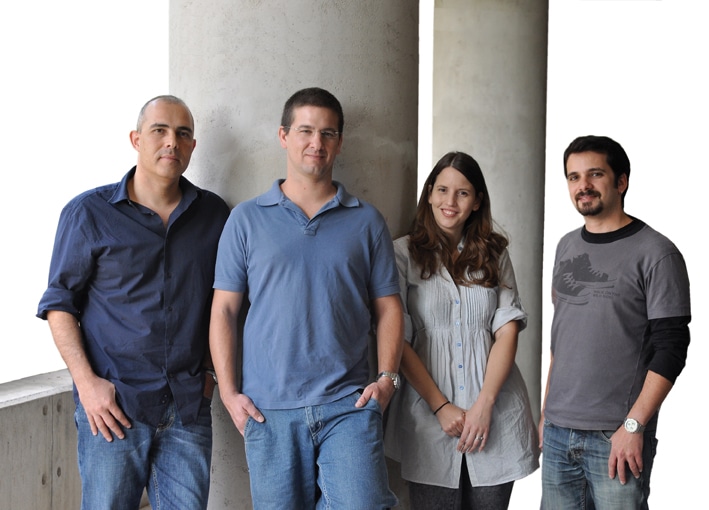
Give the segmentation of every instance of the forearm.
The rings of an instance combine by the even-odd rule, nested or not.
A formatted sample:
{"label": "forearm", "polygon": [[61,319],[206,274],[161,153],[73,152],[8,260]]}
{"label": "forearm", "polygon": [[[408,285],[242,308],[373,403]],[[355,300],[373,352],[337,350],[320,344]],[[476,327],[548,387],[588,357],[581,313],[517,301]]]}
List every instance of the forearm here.
{"label": "forearm", "polygon": [[659,409],[661,405],[671,390],[673,385],[668,379],[652,371],[648,371],[640,394],[632,407],[628,413],[628,417],[633,418],[645,426]]}
{"label": "forearm", "polygon": [[75,383],[79,389],[90,383],[96,376],[91,366],[83,344],[83,339],[79,324],[75,317],[68,312],[60,311],[49,311],[47,314],[47,319],[53,338],[58,350],[68,369]]}
{"label": "forearm", "polygon": [[478,400],[482,399],[483,402],[492,405],[496,401],[497,397],[509,374],[514,363],[517,349],[518,333],[518,325],[517,321],[510,321],[504,325],[495,332],[495,340],[489,353],[483,384]]}
{"label": "forearm", "polygon": [[403,311],[398,294],[381,298],[374,301],[374,308],[376,320],[377,355],[378,359],[378,371],[385,371],[398,372],[402,355],[404,327],[403,320]]}
{"label": "forearm", "polygon": [[242,300],[241,294],[215,290],[211,311],[209,335],[209,348],[212,363],[218,379],[220,392],[238,392],[238,382],[236,378],[237,344],[237,319]]}
{"label": "forearm", "polygon": [[448,401],[448,398],[442,393],[419,357],[409,343],[404,344],[401,365],[401,370],[407,381],[428,404],[432,412],[436,411],[442,405]]}
{"label": "forearm", "polygon": [[541,417],[542,422],[544,418],[546,399],[548,395],[550,383],[550,378],[554,361],[553,353],[550,353],[550,358],[545,387],[544,394],[542,399],[541,412],[540,411]]}

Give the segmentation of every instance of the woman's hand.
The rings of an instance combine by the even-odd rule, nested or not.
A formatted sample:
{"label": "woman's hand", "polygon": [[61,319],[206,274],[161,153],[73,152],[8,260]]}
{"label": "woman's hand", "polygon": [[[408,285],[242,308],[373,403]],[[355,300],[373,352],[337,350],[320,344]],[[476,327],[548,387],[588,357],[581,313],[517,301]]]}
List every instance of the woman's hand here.
{"label": "woman's hand", "polygon": [[470,453],[476,451],[482,451],[487,441],[490,431],[491,416],[494,403],[479,398],[465,415],[465,423],[457,446],[457,450],[462,453]]}
{"label": "woman's hand", "polygon": [[462,408],[458,407],[451,403],[448,403],[441,408],[435,415],[438,419],[442,430],[448,435],[452,437],[460,437],[464,427],[465,419],[465,412]]}

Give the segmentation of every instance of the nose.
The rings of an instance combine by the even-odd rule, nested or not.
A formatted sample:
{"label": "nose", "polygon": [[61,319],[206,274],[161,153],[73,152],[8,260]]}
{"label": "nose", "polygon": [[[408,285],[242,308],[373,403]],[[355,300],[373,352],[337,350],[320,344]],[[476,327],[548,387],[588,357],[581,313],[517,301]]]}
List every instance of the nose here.
{"label": "nose", "polygon": [[165,136],[165,146],[169,148],[177,148],[178,144],[178,138],[176,133],[171,131],[168,131]]}
{"label": "nose", "polygon": [[322,133],[318,130],[314,130],[310,140],[310,145],[314,148],[318,150],[324,145],[324,139]]}
{"label": "nose", "polygon": [[590,181],[584,176],[580,176],[578,179],[577,185],[580,190],[586,190],[590,188]]}

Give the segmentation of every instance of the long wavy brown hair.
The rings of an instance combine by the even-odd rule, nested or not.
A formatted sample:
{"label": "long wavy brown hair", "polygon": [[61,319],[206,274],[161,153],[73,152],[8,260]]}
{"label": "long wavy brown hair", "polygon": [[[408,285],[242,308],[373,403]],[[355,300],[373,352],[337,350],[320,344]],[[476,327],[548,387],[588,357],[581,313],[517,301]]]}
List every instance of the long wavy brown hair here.
{"label": "long wavy brown hair", "polygon": [[[456,284],[468,286],[481,285],[490,288],[499,285],[499,260],[504,250],[508,245],[508,239],[503,235],[494,231],[489,194],[480,166],[470,155],[462,152],[449,152],[439,160],[428,177],[423,187],[410,233],[409,248],[412,258],[421,269],[421,278],[427,279],[439,272],[441,265],[446,268]],[[440,172],[449,166],[462,173],[474,188],[475,194],[481,197],[480,207],[471,213],[465,222],[463,230],[464,246],[457,258],[453,258],[453,250],[457,250],[458,240],[450,239],[436,223],[431,206],[428,200]]]}

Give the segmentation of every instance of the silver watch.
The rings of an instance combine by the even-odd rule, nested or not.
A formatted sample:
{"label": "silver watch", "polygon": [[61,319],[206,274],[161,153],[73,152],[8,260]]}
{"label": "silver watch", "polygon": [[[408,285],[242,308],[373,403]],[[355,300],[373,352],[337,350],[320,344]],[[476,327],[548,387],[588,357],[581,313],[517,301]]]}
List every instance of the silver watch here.
{"label": "silver watch", "polygon": [[645,426],[633,418],[626,418],[624,421],[624,427],[626,431],[632,434],[637,434],[641,433],[645,430]]}
{"label": "silver watch", "polygon": [[377,374],[376,381],[380,381],[378,380],[383,377],[387,377],[391,379],[393,383],[395,391],[396,389],[397,391],[400,387],[400,378],[398,373],[386,371],[382,371],[378,375]]}

